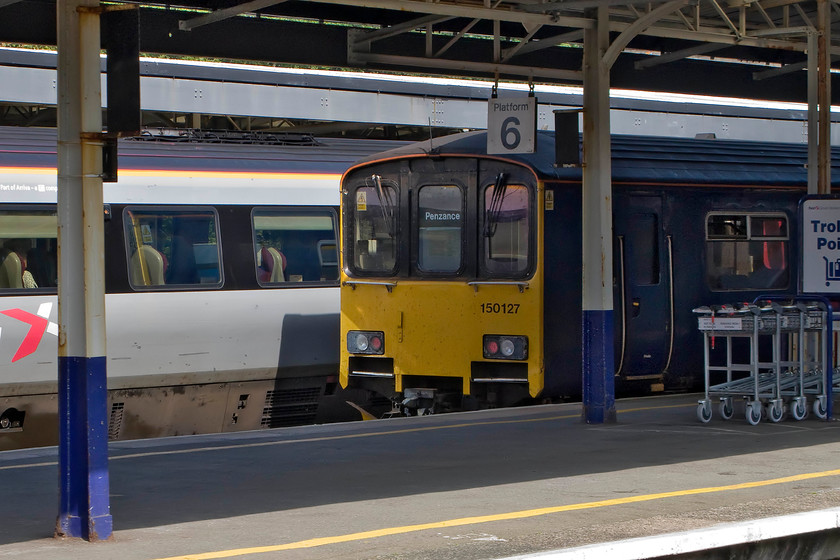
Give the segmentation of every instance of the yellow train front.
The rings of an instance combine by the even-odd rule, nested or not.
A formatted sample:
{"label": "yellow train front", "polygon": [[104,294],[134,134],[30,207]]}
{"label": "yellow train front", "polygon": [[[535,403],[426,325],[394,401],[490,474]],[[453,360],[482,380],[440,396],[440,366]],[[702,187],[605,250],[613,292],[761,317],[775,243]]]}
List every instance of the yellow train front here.
{"label": "yellow train front", "polygon": [[542,186],[532,168],[512,161],[456,153],[431,155],[416,145],[355,166],[344,175],[342,189],[341,378],[341,385],[366,389],[391,398],[408,414],[477,406],[507,406],[538,395],[543,387],[543,275],[536,249],[541,246]]}

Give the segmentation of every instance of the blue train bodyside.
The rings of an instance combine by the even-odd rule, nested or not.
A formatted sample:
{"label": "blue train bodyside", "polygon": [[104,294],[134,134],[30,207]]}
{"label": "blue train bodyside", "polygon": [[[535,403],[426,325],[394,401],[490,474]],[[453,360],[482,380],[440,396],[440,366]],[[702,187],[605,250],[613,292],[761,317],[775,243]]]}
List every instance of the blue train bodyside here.
{"label": "blue train bodyside", "polygon": [[[614,230],[614,306],[616,322],[616,365],[619,381],[645,386],[691,386],[702,382],[703,361],[702,340],[691,310],[700,305],[749,301],[762,293],[795,294],[798,284],[799,240],[796,205],[807,190],[807,146],[803,144],[765,143],[711,139],[681,139],[635,136],[614,136],[612,140],[612,163]],[[375,159],[421,155],[480,157],[513,160],[533,170],[554,193],[554,210],[545,211],[543,259],[545,275],[545,397],[578,396],[581,385],[581,240],[582,176],[580,167],[557,167],[554,163],[554,134],[538,132],[537,153],[512,156],[486,155],[486,134],[476,131],[398,148]],[[784,215],[788,225],[788,278],[771,289],[726,289],[710,286],[706,276],[706,230],[709,213],[748,213],[752,215]],[[840,152],[834,150],[834,185],[840,185]]]}

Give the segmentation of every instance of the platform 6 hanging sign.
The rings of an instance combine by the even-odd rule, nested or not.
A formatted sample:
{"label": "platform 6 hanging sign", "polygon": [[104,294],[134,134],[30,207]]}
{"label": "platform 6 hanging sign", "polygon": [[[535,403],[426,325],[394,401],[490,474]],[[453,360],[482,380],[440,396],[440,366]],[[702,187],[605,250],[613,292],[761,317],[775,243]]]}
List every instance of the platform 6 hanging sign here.
{"label": "platform 6 hanging sign", "polygon": [[802,293],[840,293],[840,198],[806,198],[800,204],[801,215]]}
{"label": "platform 6 hanging sign", "polygon": [[488,100],[487,137],[487,154],[497,154],[533,153],[536,149],[537,100],[534,96],[513,98],[492,98]]}

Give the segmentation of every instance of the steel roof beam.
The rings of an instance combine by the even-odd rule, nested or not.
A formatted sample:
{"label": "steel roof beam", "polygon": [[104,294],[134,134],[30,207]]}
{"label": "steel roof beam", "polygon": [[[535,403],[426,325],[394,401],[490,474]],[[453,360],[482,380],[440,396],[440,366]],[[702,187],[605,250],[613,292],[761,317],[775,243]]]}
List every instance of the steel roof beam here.
{"label": "steel roof beam", "polygon": [[726,13],[716,1],[717,0],[708,0],[715,9],[720,17],[727,25],[732,31],[736,38],[740,38],[742,34],[739,30],[734,24],[731,20]]}
{"label": "steel roof beam", "polygon": [[302,2],[313,2],[376,9],[394,10],[406,12],[433,14],[474,19],[494,20],[532,25],[542,24],[587,29],[593,27],[593,21],[587,18],[522,12],[515,10],[449,3],[435,2],[426,2],[415,0],[298,0]]}
{"label": "steel roof beam", "polygon": [[633,38],[664,16],[673,13],[688,3],[688,0],[671,0],[671,1],[661,5],[636,20],[633,24],[629,26],[616,38],[612,42],[603,57],[604,64],[610,69],[620,54],[627,46]]}
{"label": "steel roof beam", "polygon": [[583,39],[584,30],[577,30],[571,32],[540,39],[535,41],[533,40],[526,43],[521,43],[520,47],[516,47],[503,51],[503,55],[508,58],[514,55],[508,53],[515,48],[517,56],[553,47],[559,44],[565,43],[578,42]]}
{"label": "steel roof beam", "polygon": [[526,37],[519,42],[516,46],[509,49],[505,49],[502,53],[501,62],[507,62],[511,58],[517,55],[521,49],[529,43],[533,37],[542,27],[542,25],[538,25],[528,33]]}
{"label": "steel roof beam", "polygon": [[768,14],[760,2],[754,2],[754,6],[761,15],[768,27],[772,29],[777,27],[774,21],[770,18]]}
{"label": "steel roof beam", "polygon": [[795,3],[793,7],[798,14],[802,19],[807,26],[814,28],[817,28],[801,7],[799,3]]}
{"label": "steel roof beam", "polygon": [[542,4],[528,5],[520,7],[524,11],[534,13],[549,13],[571,8],[578,9],[603,6],[607,7],[620,5],[643,4],[652,4],[651,0],[565,0],[557,2],[551,2]]}
{"label": "steel roof beam", "polygon": [[435,57],[439,57],[452,47],[455,43],[466,35],[475,25],[481,21],[480,19],[473,19],[460,31],[454,36],[440,49],[434,54]]}
{"label": "steel roof beam", "polygon": [[[448,50],[458,41],[462,38],[477,24],[482,20],[477,18],[471,20],[465,27],[454,36],[441,48],[437,52],[433,54],[434,57],[438,57],[443,55]],[[489,7],[496,8],[503,0],[496,0],[496,2]],[[541,26],[543,24],[537,24]]]}
{"label": "steel roof beam", "polygon": [[[807,61],[801,61],[803,62],[788,64],[780,67],[753,73],[753,80],[760,80],[767,79],[791,73],[793,72],[805,70],[807,67]],[[840,60],[840,55],[832,54],[831,59],[831,63]]]}
{"label": "steel roof beam", "polygon": [[490,74],[503,74],[531,77],[540,77],[581,82],[583,74],[578,70],[572,70],[526,66],[454,60],[379,54],[353,51],[347,54],[351,63],[369,63],[399,66],[410,66],[423,67]]}
{"label": "steel roof beam", "polygon": [[719,44],[702,43],[693,47],[671,52],[657,56],[653,56],[647,59],[634,62],[634,67],[638,70],[649,68],[656,66],[699,55],[706,54],[727,48],[727,45]]}
{"label": "steel roof beam", "polygon": [[[731,34],[713,31],[687,31],[670,27],[658,26],[651,26],[644,31],[644,35],[656,37],[688,40],[702,42],[726,44],[725,45],[764,48],[772,48],[791,51],[804,52],[806,49],[804,41],[794,41],[745,36],[738,38]],[[630,27],[631,23],[621,22],[611,22],[610,31],[621,32]]]}
{"label": "steel roof beam", "polygon": [[253,0],[249,2],[228,8],[217,10],[205,15],[199,16],[186,20],[180,20],[178,25],[180,31],[189,31],[201,26],[221,21],[246,13],[254,12],[283,2],[287,0]]}
{"label": "steel roof beam", "polygon": [[365,42],[369,43],[375,41],[413,31],[418,28],[431,24],[440,23],[450,20],[453,17],[444,17],[436,15],[428,15],[404,23],[381,28],[382,29],[366,32],[359,35],[357,42]]}

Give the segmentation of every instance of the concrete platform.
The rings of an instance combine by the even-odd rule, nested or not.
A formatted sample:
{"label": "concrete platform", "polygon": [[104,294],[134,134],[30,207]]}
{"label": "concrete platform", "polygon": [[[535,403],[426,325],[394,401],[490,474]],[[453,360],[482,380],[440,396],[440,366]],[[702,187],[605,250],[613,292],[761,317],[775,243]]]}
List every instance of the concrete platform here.
{"label": "concrete platform", "polygon": [[738,407],[733,420],[699,424],[695,414],[697,394],[618,401],[618,424],[588,425],[581,423],[579,403],[216,435],[112,443],[110,448],[111,506],[115,531],[113,541],[93,543],[51,538],[59,498],[56,448],[0,453],[0,557],[18,560],[133,560],[235,558],[256,559],[464,559],[495,558],[707,527],[723,522],[746,521],[840,506],[840,424],[810,419],[750,426]]}

